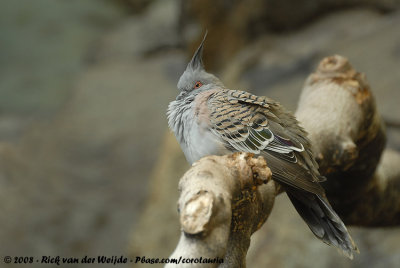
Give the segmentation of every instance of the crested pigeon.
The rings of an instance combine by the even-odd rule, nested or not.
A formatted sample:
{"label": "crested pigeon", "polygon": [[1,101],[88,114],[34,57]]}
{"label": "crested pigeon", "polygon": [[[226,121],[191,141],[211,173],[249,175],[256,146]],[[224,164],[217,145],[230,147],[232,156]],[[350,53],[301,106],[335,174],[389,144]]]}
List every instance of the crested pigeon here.
{"label": "crested pigeon", "polygon": [[169,127],[174,133],[183,151],[188,162],[192,163],[207,155],[223,155],[235,152],[250,152],[265,158],[272,173],[272,178],[282,185],[295,208],[317,238],[330,245],[337,247],[349,258],[353,258],[353,252],[358,252],[357,248],[340,217],[335,212],[326,198],[324,188],[319,183],[325,178],[318,172],[318,165],[314,159],[311,149],[311,145],[306,132],[299,124],[295,117],[280,104],[270,98],[257,96],[247,92],[229,89],[214,75],[205,71],[202,60],[202,52],[206,35],[180,78],[177,86],[180,92],[176,99],[170,103],[167,111]]}

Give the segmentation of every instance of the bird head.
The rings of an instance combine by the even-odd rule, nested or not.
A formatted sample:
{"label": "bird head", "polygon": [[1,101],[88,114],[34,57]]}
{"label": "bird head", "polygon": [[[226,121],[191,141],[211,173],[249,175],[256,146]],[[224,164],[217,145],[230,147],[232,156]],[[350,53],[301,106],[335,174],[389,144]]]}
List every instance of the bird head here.
{"label": "bird head", "polygon": [[184,95],[184,96],[196,93],[196,92],[208,90],[213,89],[217,87],[224,87],[222,82],[215,76],[205,71],[202,58],[204,43],[207,35],[207,31],[201,43],[195,52],[191,60],[188,64],[186,69],[181,76],[177,85],[178,88],[181,92],[180,96]]}

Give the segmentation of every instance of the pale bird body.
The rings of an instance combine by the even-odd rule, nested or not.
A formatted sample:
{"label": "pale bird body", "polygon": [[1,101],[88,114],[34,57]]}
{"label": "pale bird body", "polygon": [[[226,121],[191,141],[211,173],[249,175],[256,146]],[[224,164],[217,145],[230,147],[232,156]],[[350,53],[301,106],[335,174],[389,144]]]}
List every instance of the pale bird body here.
{"label": "pale bird body", "polygon": [[310,142],[307,138],[307,133],[299,125],[294,116],[278,103],[266,97],[259,97],[247,92],[227,89],[218,78],[204,70],[202,60],[203,40],[179,81],[177,86],[181,91],[176,100],[171,102],[168,108],[168,121],[170,129],[174,132],[188,161],[192,163],[207,155],[223,155],[235,152],[250,152],[264,157],[272,172],[272,178],[282,185],[296,209],[315,235],[327,244],[336,246],[342,250],[344,254],[351,258],[357,249],[342,221],[331,207],[326,199],[324,190],[319,183],[324,178],[319,174],[318,167],[312,154]]}

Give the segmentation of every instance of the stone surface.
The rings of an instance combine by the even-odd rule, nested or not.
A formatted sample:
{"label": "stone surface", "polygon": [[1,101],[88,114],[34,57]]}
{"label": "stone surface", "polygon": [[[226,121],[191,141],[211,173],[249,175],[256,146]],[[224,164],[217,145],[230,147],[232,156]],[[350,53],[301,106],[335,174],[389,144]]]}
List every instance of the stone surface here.
{"label": "stone surface", "polygon": [[[297,1],[287,0],[241,0],[235,1],[213,0],[182,0],[183,13],[181,13],[180,26],[181,32],[191,46],[195,47],[200,40],[191,38],[195,31],[198,35],[207,28],[209,31],[209,47],[208,66],[217,69],[229,65],[233,56],[240,50],[261,36],[273,32],[279,33],[286,32],[292,32],[310,24],[322,18],[327,14],[332,14],[336,11],[350,9],[356,7],[364,7],[381,12],[386,12],[395,10],[400,7],[400,2],[397,0],[344,0],[346,1],[328,0],[323,1],[315,0],[301,0]],[[353,24],[348,25],[351,28]]]}
{"label": "stone surface", "polygon": [[[138,221],[147,192],[148,178],[159,152],[162,137],[167,127],[166,108],[169,102],[175,96],[177,75],[185,66],[182,54],[173,51],[159,55],[150,55],[144,58],[146,46],[162,44],[161,36],[173,23],[167,23],[173,14],[166,13],[163,19],[158,7],[150,9],[148,14],[135,20],[108,2],[93,1],[80,5],[75,1],[39,1],[24,7],[12,4],[3,12],[18,13],[21,9],[33,14],[32,24],[49,27],[61,27],[60,33],[36,37],[33,43],[28,36],[19,38],[7,32],[11,55],[3,55],[3,62],[23,66],[26,53],[19,47],[13,47],[17,42],[32,43],[32,53],[37,55],[24,70],[16,69],[0,70],[1,75],[7,77],[1,86],[3,115],[0,121],[0,133],[3,142],[0,147],[0,204],[0,218],[3,228],[0,234],[0,252],[13,256],[30,255],[37,257],[44,255],[81,257],[85,255],[126,255],[131,231]],[[4,83],[19,83],[19,79],[35,75],[31,70],[37,73],[38,85],[22,84],[13,91]],[[140,39],[143,46],[134,41],[149,28],[149,21],[157,16],[160,21],[147,36]],[[13,29],[30,32],[33,26],[27,22],[26,29],[12,21],[8,25],[10,33]],[[31,90],[38,93],[38,102],[33,102],[20,92]],[[173,12],[173,1],[163,1],[161,6]],[[49,9],[42,10],[49,3],[55,7],[54,14],[46,13]],[[126,41],[126,25],[130,25],[131,39]],[[61,54],[52,55],[53,49]],[[72,23],[63,22],[69,17]],[[53,17],[53,21],[48,21],[47,16]],[[63,11],[75,11],[72,15]],[[49,99],[53,95],[57,100]]]}
{"label": "stone surface", "polygon": [[124,12],[107,1],[103,0],[97,1],[91,0],[82,2],[77,0],[63,1],[40,0],[36,1],[25,0],[17,2],[11,0],[7,0],[2,3],[0,22],[2,32],[0,39],[3,48],[0,54],[0,108],[3,115],[12,113],[24,116],[38,116],[51,117],[65,102],[70,93],[70,89],[74,83],[74,78],[86,67],[85,55],[95,44],[95,39],[118,23]]}

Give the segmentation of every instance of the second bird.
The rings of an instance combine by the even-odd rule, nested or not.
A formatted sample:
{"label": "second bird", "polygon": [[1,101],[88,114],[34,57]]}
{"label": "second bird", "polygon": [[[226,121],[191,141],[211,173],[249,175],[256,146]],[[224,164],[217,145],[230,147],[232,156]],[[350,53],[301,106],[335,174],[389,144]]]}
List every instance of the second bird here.
{"label": "second bird", "polygon": [[324,179],[320,174],[312,153],[310,142],[304,129],[300,126],[294,115],[277,102],[266,97],[256,96],[244,91],[233,90],[226,88],[216,76],[205,71],[202,61],[202,54],[205,36],[178,82],[178,88],[180,92],[176,99],[170,103],[167,114],[169,126],[174,133],[189,163],[192,163],[207,155],[223,155],[235,152],[248,152],[263,156],[272,172],[272,178],[282,185],[297,211],[315,235],[324,242],[340,249],[348,258],[353,258],[353,253],[357,249],[343,222],[332,208],[326,198],[324,190],[319,182]]}

